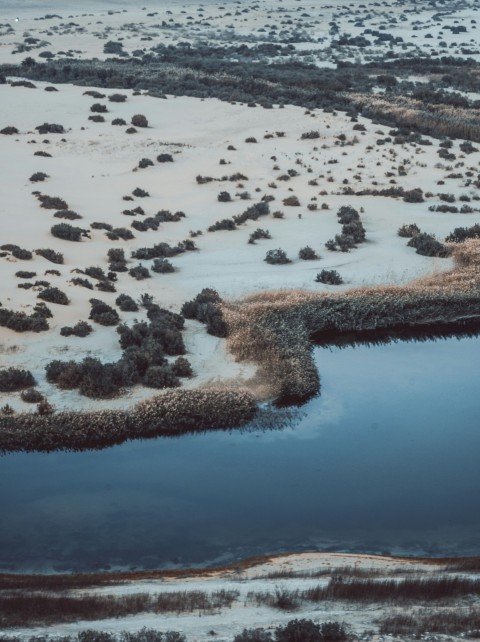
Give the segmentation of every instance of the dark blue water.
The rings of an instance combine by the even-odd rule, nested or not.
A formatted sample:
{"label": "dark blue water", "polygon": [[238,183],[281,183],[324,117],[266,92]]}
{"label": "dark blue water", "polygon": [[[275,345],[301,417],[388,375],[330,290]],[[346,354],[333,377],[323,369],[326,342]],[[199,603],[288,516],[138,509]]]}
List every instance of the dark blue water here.
{"label": "dark blue water", "polygon": [[131,443],[94,453],[9,455],[0,459],[0,569],[75,570],[115,567],[140,568],[211,563],[262,553],[307,549],[403,553],[422,555],[480,554],[480,338],[471,338],[317,351],[323,394],[301,409],[305,414],[289,428],[279,431],[200,435]]}

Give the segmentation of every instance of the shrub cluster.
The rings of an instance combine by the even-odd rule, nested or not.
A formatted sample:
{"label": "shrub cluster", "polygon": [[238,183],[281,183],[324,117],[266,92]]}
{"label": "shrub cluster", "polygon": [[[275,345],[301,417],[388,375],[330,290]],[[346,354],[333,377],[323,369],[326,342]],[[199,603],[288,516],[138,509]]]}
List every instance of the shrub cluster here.
{"label": "shrub cluster", "polygon": [[65,326],[61,328],[60,333],[63,336],[75,336],[84,338],[90,334],[93,330],[91,325],[84,321],[78,321],[73,327]]}
{"label": "shrub cluster", "polygon": [[135,312],[139,310],[139,306],[138,305],[131,296],[124,294],[120,294],[117,298],[115,302],[118,307],[119,307],[121,311],[128,312]]}
{"label": "shrub cluster", "polygon": [[364,242],[366,237],[366,233],[357,210],[350,206],[342,206],[337,213],[339,223],[342,224],[342,233],[335,236],[335,239],[327,241],[325,245],[328,249],[334,251],[339,250],[343,252],[347,252],[358,244]]}
{"label": "shrub cluster", "polygon": [[190,239],[181,242],[176,246],[171,247],[168,243],[164,242],[159,243],[150,248],[140,248],[132,252],[132,258],[140,260],[149,260],[157,258],[169,258],[187,251],[192,251],[196,249],[195,243]]}
{"label": "shrub cluster", "polygon": [[109,262],[109,267],[110,271],[117,272],[125,272],[128,270],[126,262],[125,254],[123,249],[117,248],[110,248],[107,254]]}
{"label": "shrub cluster", "polygon": [[286,264],[292,262],[288,258],[286,252],[281,249],[274,249],[267,251],[264,261],[270,264]]}
{"label": "shrub cluster", "polygon": [[346,642],[348,635],[344,626],[337,622],[327,622],[320,624],[315,623],[311,620],[305,619],[294,619],[283,625],[277,626],[273,634],[271,631],[257,628],[251,629],[246,629],[235,637],[233,642]]}
{"label": "shrub cluster", "polygon": [[201,322],[206,324],[208,333],[214,336],[225,337],[228,335],[228,329],[224,319],[220,305],[222,300],[217,291],[209,288],[205,288],[192,300],[184,303],[181,311],[183,316],[188,319],[196,319]]}
{"label": "shrub cluster", "polygon": [[335,270],[329,270],[325,269],[318,273],[315,280],[322,283],[332,285],[338,285],[343,283],[343,280],[339,273]]}
{"label": "shrub cluster", "polygon": [[69,305],[70,301],[65,293],[56,287],[47,287],[39,293],[37,297],[45,301],[62,305]]}
{"label": "shrub cluster", "polygon": [[446,237],[445,241],[448,242],[458,243],[462,242],[467,239],[472,238],[480,238],[480,224],[475,224],[469,228],[463,227],[459,227],[454,229],[452,233]]}
{"label": "shrub cluster", "polygon": [[27,370],[12,367],[8,368],[4,368],[0,369],[0,392],[12,392],[32,387],[36,384],[35,380],[31,372]]}
{"label": "shrub cluster", "polygon": [[89,319],[93,320],[101,325],[108,326],[117,325],[120,321],[119,315],[115,309],[98,299],[93,298],[90,299],[91,309]]}
{"label": "shrub cluster", "polygon": [[255,241],[261,239],[270,239],[272,238],[269,231],[259,228],[258,227],[255,231],[250,234],[248,242],[250,244],[255,244]]}
{"label": "shrub cluster", "polygon": [[46,259],[53,263],[58,264],[64,264],[64,258],[62,253],[54,251],[54,250],[46,248],[47,249],[39,249],[35,250],[35,254],[41,256]]}
{"label": "shrub cluster", "polygon": [[397,232],[398,236],[405,238],[411,238],[417,234],[419,234],[421,230],[415,223],[410,224],[405,224],[400,227]]}
{"label": "shrub cluster", "polygon": [[416,249],[416,253],[428,257],[447,257],[449,253],[448,249],[432,235],[421,232],[411,238],[407,245]]}
{"label": "shrub cluster", "polygon": [[81,228],[73,226],[67,223],[61,223],[51,226],[51,234],[55,237],[64,240],[79,242],[82,240],[82,237],[90,238],[90,232],[86,229]]}
{"label": "shrub cluster", "polygon": [[316,252],[309,246],[304,246],[306,247],[300,249],[299,252],[299,258],[303,260],[315,260],[319,258]]}

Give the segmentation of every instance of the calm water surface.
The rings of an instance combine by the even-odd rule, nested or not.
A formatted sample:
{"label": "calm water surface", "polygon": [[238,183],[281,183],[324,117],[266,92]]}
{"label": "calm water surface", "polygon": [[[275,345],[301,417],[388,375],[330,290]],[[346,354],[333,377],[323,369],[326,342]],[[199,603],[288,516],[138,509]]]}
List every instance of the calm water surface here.
{"label": "calm water surface", "polygon": [[480,554],[480,338],[471,338],[317,351],[323,394],[306,405],[294,425],[281,431],[218,433],[130,443],[99,452],[11,455],[0,458],[0,570],[81,570],[112,567],[141,568],[214,563],[262,553],[309,549],[441,555],[456,554]]}

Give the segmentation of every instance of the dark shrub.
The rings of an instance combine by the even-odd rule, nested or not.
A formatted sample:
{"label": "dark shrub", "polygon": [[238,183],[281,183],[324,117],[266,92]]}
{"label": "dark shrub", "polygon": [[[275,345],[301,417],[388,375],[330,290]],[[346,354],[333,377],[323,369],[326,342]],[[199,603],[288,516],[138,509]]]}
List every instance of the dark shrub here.
{"label": "dark shrub", "polygon": [[419,203],[424,202],[423,190],[419,188],[416,188],[411,190],[404,192],[403,199],[405,202],[412,203]]}
{"label": "dark shrub", "polygon": [[[123,43],[118,41],[112,41],[108,40],[104,45],[103,49],[103,53],[117,55],[123,53]],[[101,95],[102,99],[105,95]],[[94,97],[100,97],[99,95]],[[91,91],[90,95],[93,93]],[[89,92],[84,92],[87,93]]]}
{"label": "dark shrub", "polygon": [[167,153],[162,153],[157,156],[157,162],[162,163],[169,162],[173,162],[174,159],[173,158],[171,154]]}
{"label": "dark shrub", "polygon": [[104,326],[110,326],[117,325],[120,320],[119,316],[115,309],[103,302],[97,299],[90,299],[91,309],[89,317],[92,320]]}
{"label": "dark shrub", "polygon": [[32,252],[29,251],[19,247],[15,247],[17,248],[13,248],[11,252],[12,256],[20,260],[31,260],[33,256]]}
{"label": "dark shrub", "polygon": [[322,283],[332,285],[338,285],[343,283],[343,280],[339,273],[335,270],[327,270],[325,269],[318,273],[315,280]]}
{"label": "dark shrub", "polygon": [[299,254],[299,258],[303,260],[315,260],[319,258],[317,254],[311,247],[307,246],[304,246],[306,247],[300,249]]}
{"label": "dark shrub", "polygon": [[138,305],[131,296],[124,294],[120,294],[117,298],[115,302],[120,309],[122,311],[126,312],[131,311],[135,312],[139,309]]}
{"label": "dark shrub", "polygon": [[53,197],[46,195],[38,194],[37,197],[41,204],[41,207],[45,209],[66,210],[68,209],[68,204],[64,200],[59,197]]}
{"label": "dark shrub", "polygon": [[111,102],[121,103],[126,102],[127,98],[127,95],[118,93],[114,93],[109,96],[108,99]]}
{"label": "dark shrub", "polygon": [[168,365],[167,364],[160,366],[150,366],[145,373],[143,380],[143,384],[148,387],[157,388],[163,388],[178,387],[180,384],[178,377],[174,374],[173,369]]}
{"label": "dark shrub", "polygon": [[79,277],[74,277],[70,282],[74,285],[84,287],[88,289],[93,290],[93,284],[87,279],[86,279]]}
{"label": "dark shrub", "polygon": [[101,123],[105,122],[105,118],[101,115],[97,114],[93,115],[88,116],[88,120],[93,121],[91,122]]}
{"label": "dark shrub", "polygon": [[62,134],[66,132],[63,126],[58,124],[53,124],[45,123],[41,125],[34,128],[40,133],[38,134],[45,134],[49,133],[56,134]]}
{"label": "dark shrub", "polygon": [[314,130],[308,132],[302,133],[301,138],[301,140],[310,139],[316,139],[320,138],[320,134],[318,131]]}
{"label": "dark shrub", "polygon": [[248,242],[250,244],[255,244],[255,241],[261,239],[271,239],[271,236],[269,231],[268,230],[264,230],[258,227],[255,231],[250,234]]}
{"label": "dark shrub", "polygon": [[53,156],[49,153],[44,151],[39,150],[39,151],[34,152],[34,156],[45,157],[50,158]]}
{"label": "dark shrub", "polygon": [[89,335],[93,330],[91,325],[84,321],[80,321],[72,327],[67,326],[61,327],[60,334],[63,336],[69,336],[73,335],[79,337],[85,337]]}
{"label": "dark shrub", "polygon": [[90,107],[90,111],[94,113],[107,113],[108,111],[107,106],[103,104],[99,103],[95,103]]}
{"label": "dark shrub", "polygon": [[137,197],[146,197],[150,196],[148,192],[138,187],[133,190],[132,194]]}
{"label": "dark shrub", "polygon": [[277,627],[275,631],[275,638],[276,642],[325,642],[319,625],[310,620],[303,619],[301,620],[296,619],[289,622],[286,625]]}
{"label": "dark shrub", "polygon": [[15,135],[19,133],[19,131],[16,127],[12,126],[7,126],[0,130],[0,134],[7,135]]}
{"label": "dark shrub", "polygon": [[398,236],[405,238],[410,238],[420,233],[420,228],[414,223],[410,224],[405,224],[399,228],[397,232]]}
{"label": "dark shrub", "polygon": [[64,240],[79,242],[81,241],[83,236],[89,238],[89,231],[85,229],[79,228],[71,225],[67,223],[60,223],[51,227],[51,234],[55,237]]}
{"label": "dark shrub", "polygon": [[416,253],[424,256],[433,257],[447,257],[449,253],[447,248],[441,243],[435,239],[435,237],[426,233],[419,233],[411,238],[407,245],[416,249]]}
{"label": "dark shrub", "polygon": [[354,222],[360,222],[360,217],[359,212],[354,208],[350,206],[343,206],[337,211],[338,222],[342,225]]}
{"label": "dark shrub", "polygon": [[175,269],[171,262],[163,258],[158,259],[154,259],[153,264],[151,270],[157,273],[174,273]]}
{"label": "dark shrub", "polygon": [[138,166],[140,168],[144,168],[155,165],[154,164],[152,160],[145,158],[143,158],[139,161]]}
{"label": "dark shrub", "polygon": [[451,242],[458,243],[463,241],[469,238],[480,238],[480,224],[475,224],[469,228],[465,228],[459,227],[454,229],[452,233],[446,237],[445,242]]}
{"label": "dark shrub", "polygon": [[112,225],[106,223],[98,222],[94,222],[90,224],[90,228],[97,230],[105,230],[110,231],[113,229]]}
{"label": "dark shrub", "polygon": [[133,234],[130,229],[124,228],[114,228],[110,231],[106,231],[106,236],[111,240],[117,240],[120,238],[125,241],[135,238]]}
{"label": "dark shrub", "polygon": [[70,302],[66,294],[59,289],[55,287],[47,287],[36,296],[45,301],[62,305],[68,305]]}
{"label": "dark shrub", "polygon": [[99,291],[112,293],[116,292],[116,287],[111,281],[107,280],[105,281],[100,281],[96,283],[96,287]]}
{"label": "dark shrub", "polygon": [[32,278],[36,276],[36,274],[35,272],[23,271],[19,271],[15,273],[15,276],[19,278],[28,279]]}
{"label": "dark shrub", "polygon": [[181,312],[185,318],[194,319],[206,324],[208,333],[214,336],[225,337],[228,335],[228,329],[226,324],[220,307],[221,299],[218,293],[214,290],[209,288],[204,288],[194,299],[183,304]]}
{"label": "dark shrub", "polygon": [[267,252],[264,260],[270,264],[286,264],[292,262],[288,258],[285,251],[281,249],[274,249]]}
{"label": "dark shrub", "polygon": [[212,225],[208,227],[208,231],[211,232],[217,231],[224,230],[232,231],[236,229],[236,223],[231,219],[223,219],[216,222]]}
{"label": "dark shrub", "polygon": [[52,215],[56,218],[64,219],[69,220],[77,220],[82,218],[82,216],[75,212],[67,209],[68,210],[60,210]]}
{"label": "dark shrub", "polygon": [[193,372],[189,361],[184,357],[178,357],[172,366],[172,370],[174,374],[178,377],[189,377],[193,376]]}
{"label": "dark shrub", "polygon": [[46,173],[42,172],[36,172],[31,176],[29,180],[32,182],[41,182],[45,180],[46,178],[50,178],[49,177]]}
{"label": "dark shrub", "polygon": [[149,271],[146,267],[141,264],[138,265],[133,267],[129,269],[129,275],[136,279],[137,280],[142,280],[151,276]]}
{"label": "dark shrub", "polygon": [[0,392],[12,392],[34,386],[36,382],[32,374],[27,370],[11,367],[9,368],[4,368],[0,369]]}
{"label": "dark shrub", "polygon": [[102,99],[106,97],[106,95],[102,93],[95,90],[88,90],[84,92],[83,91],[83,95],[86,95],[91,97],[95,99]]}
{"label": "dark shrub", "polygon": [[364,242],[366,237],[366,233],[362,223],[359,221],[352,221],[351,223],[347,223],[343,225],[342,230],[342,237],[351,237],[355,244]]}
{"label": "dark shrub", "polygon": [[47,248],[48,249],[39,249],[35,250],[35,254],[41,256],[46,259],[56,264],[64,264],[64,259],[63,254]]}
{"label": "dark shrub", "polygon": [[129,134],[133,134],[138,132],[138,130],[134,127],[130,127],[126,129],[126,133]]}
{"label": "dark shrub", "polygon": [[217,199],[220,202],[229,202],[232,200],[231,196],[228,192],[224,191],[223,191],[218,194]]}
{"label": "dark shrub", "polygon": [[300,206],[300,202],[297,196],[292,195],[284,199],[283,200],[283,204],[286,206]]}
{"label": "dark shrub", "polygon": [[131,120],[131,124],[135,127],[139,127],[144,128],[148,127],[148,122],[147,118],[143,115],[139,114],[137,114],[133,116]]}
{"label": "dark shrub", "polygon": [[116,118],[112,120],[111,124],[115,126],[124,126],[127,124],[125,120],[121,118]]}
{"label": "dark shrub", "polygon": [[26,390],[22,391],[20,396],[22,400],[27,403],[37,403],[41,402],[44,398],[40,392],[34,388],[27,388]]}

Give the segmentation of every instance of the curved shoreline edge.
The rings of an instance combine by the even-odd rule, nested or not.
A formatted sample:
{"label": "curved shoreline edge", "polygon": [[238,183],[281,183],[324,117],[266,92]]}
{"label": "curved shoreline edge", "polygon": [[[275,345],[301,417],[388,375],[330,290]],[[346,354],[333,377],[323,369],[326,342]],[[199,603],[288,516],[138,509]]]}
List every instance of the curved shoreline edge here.
{"label": "curved shoreline edge", "polygon": [[437,558],[372,554],[312,551],[302,552],[289,552],[255,556],[223,565],[196,568],[120,571],[106,571],[79,573],[38,574],[8,573],[0,573],[0,590],[61,590],[89,588],[139,581],[211,577],[217,575],[243,572],[284,559],[294,562],[306,557],[318,557],[318,561],[328,561],[334,569],[333,561],[337,559],[343,567],[346,559],[353,562],[363,561],[428,565],[434,567],[446,567],[458,570],[480,570],[480,557],[441,557]]}
{"label": "curved shoreline edge", "polygon": [[225,386],[188,390],[170,390],[138,403],[128,410],[80,411],[66,411],[43,415],[26,412],[0,416],[0,453],[23,452],[79,451],[100,449],[134,439],[141,439],[215,430],[227,430],[244,426],[254,418],[260,401],[274,399],[278,405],[301,404],[317,394],[320,388],[320,377],[313,359],[313,336],[332,343],[338,334],[384,331],[401,326],[405,329],[420,328],[427,329],[439,324],[443,329],[457,323],[466,328],[480,320],[480,240],[468,240],[451,248],[456,265],[450,272],[436,273],[403,286],[382,286],[357,288],[338,293],[314,293],[298,290],[259,293],[242,300],[222,304],[222,310],[229,329],[228,347],[238,361],[250,361],[258,364],[258,374],[243,388]]}

